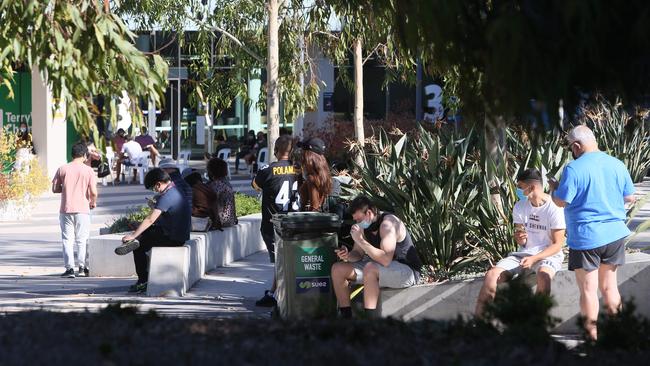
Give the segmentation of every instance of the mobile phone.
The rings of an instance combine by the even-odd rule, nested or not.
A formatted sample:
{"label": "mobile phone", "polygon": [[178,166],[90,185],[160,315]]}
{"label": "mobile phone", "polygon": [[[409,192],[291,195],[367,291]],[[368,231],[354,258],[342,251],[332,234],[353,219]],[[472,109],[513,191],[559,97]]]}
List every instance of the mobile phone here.
{"label": "mobile phone", "polygon": [[525,225],[523,224],[515,224],[515,232],[526,232]]}

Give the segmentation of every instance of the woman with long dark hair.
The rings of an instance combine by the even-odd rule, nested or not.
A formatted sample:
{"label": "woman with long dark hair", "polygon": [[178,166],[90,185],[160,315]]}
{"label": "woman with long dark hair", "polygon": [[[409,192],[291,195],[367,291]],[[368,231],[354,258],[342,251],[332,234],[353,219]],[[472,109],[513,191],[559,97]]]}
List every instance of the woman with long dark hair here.
{"label": "woman with long dark hair", "polygon": [[297,145],[302,148],[301,159],[302,183],[299,189],[302,211],[321,211],[324,203],[332,191],[332,179],[328,163],[324,155],[325,149],[325,144],[320,138],[311,138]]}

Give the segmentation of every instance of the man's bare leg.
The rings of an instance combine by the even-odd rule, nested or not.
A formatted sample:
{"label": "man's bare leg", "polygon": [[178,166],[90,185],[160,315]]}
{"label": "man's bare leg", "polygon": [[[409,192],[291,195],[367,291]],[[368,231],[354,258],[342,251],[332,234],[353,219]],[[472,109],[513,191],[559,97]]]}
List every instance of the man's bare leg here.
{"label": "man's bare leg", "polygon": [[601,264],[598,270],[599,286],[604,302],[605,309],[609,315],[614,315],[621,309],[621,297],[618,289],[617,278],[617,266],[605,264]]}
{"label": "man's bare leg", "polygon": [[351,306],[349,285],[350,281],[356,280],[356,274],[352,265],[352,264],[345,262],[337,262],[332,267],[332,282],[339,307],[343,308]]}
{"label": "man's bare leg", "polygon": [[585,319],[584,327],[587,333],[587,336],[594,340],[597,340],[597,332],[596,323],[599,310],[598,293],[598,275],[599,271],[594,270],[589,272],[583,269],[575,269],[576,280],[580,293],[580,304],[581,314]]}
{"label": "man's bare leg", "polygon": [[364,267],[363,271],[364,295],[364,308],[368,310],[375,310],[377,306],[380,291],[379,282],[379,271],[376,263],[367,263]]}
{"label": "man's bare leg", "polygon": [[500,283],[506,282],[509,278],[509,273],[502,268],[494,266],[486,274],[485,279],[477,300],[475,311],[475,316],[480,317],[483,315],[485,305],[494,300],[496,294],[497,286]]}
{"label": "man's bare leg", "polygon": [[551,283],[553,278],[555,274],[554,270],[548,267],[542,267],[537,271],[536,278],[537,284],[536,293],[549,295],[551,291]]}

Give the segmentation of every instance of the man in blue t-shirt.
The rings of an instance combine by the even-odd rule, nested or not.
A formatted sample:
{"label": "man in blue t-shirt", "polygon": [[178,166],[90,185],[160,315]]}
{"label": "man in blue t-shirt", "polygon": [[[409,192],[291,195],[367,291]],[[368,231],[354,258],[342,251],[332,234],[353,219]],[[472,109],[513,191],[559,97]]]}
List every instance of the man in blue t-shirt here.
{"label": "man in blue t-shirt", "polygon": [[592,339],[597,338],[596,321],[598,316],[599,306],[597,290],[600,288],[607,312],[611,315],[617,313],[621,305],[621,300],[617,283],[617,267],[625,263],[625,239],[631,233],[625,224],[626,216],[625,204],[635,202],[635,190],[630,176],[624,164],[617,159],[599,150],[595,136],[589,128],[581,125],[573,128],[567,137],[568,148],[571,150],[574,160],[564,168],[560,182],[550,181],[553,200],[559,207],[564,207],[567,230],[567,241],[569,248],[569,270],[575,271],[576,279],[580,292],[580,310],[585,319],[585,328]]}
{"label": "man in blue t-shirt", "polygon": [[147,259],[146,252],[155,246],[182,246],[189,238],[191,226],[191,206],[175,186],[168,174],[160,168],[154,168],[145,175],[145,188],[153,190],[157,194],[153,205],[151,214],[145,218],[133,234],[126,235],[122,238],[123,244],[115,249],[115,254],[124,255],[132,251],[138,280],[134,285],[130,287],[129,292],[145,292],[148,280]]}

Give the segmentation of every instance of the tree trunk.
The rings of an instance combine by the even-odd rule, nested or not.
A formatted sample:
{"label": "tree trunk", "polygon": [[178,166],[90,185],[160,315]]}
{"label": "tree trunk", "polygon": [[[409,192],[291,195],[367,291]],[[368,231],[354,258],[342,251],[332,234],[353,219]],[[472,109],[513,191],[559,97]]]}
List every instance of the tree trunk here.
{"label": "tree trunk", "polygon": [[268,29],[268,54],[267,77],[267,130],[268,134],[269,162],[276,161],[274,154],[273,155],[275,142],[279,136],[279,101],[278,80],[279,58],[279,44],[278,39],[279,19],[279,9],[283,0],[268,0],[268,14],[269,18]]}
{"label": "tree trunk", "polygon": [[[359,38],[354,41],[354,76],[355,94],[354,117],[355,136],[360,148],[362,149],[365,143],[364,125],[363,114],[364,109],[363,88],[363,59],[362,50],[363,44],[361,38]],[[356,154],[355,159],[358,166],[363,167],[363,160],[361,154]]]}

